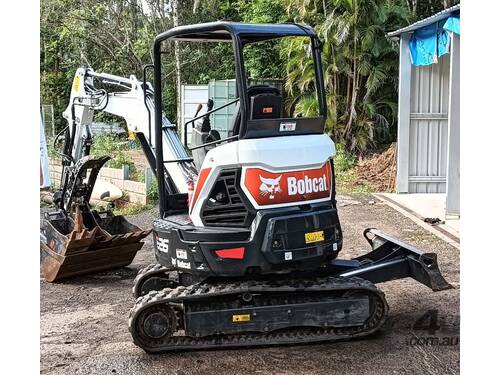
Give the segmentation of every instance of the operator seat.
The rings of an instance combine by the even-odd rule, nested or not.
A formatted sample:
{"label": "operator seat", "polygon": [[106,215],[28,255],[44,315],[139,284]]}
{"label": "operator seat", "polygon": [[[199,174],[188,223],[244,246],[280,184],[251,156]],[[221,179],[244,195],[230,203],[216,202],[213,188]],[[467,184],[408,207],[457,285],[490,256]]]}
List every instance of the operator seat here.
{"label": "operator seat", "polygon": [[[281,118],[282,104],[282,97],[279,89],[275,87],[265,84],[258,85],[253,85],[247,88],[247,92],[250,102],[250,109],[249,118],[250,120],[257,119],[268,119]],[[232,129],[231,135],[235,135],[239,134],[241,122],[241,118],[240,101],[238,101],[236,105],[230,128],[228,129]]]}

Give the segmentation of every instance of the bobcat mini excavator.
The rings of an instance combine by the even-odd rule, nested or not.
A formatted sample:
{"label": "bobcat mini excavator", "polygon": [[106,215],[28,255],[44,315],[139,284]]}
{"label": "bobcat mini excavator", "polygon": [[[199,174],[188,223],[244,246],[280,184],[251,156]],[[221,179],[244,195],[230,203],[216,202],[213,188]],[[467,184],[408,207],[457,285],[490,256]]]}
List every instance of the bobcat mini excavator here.
{"label": "bobcat mini excavator", "polygon": [[[435,291],[451,288],[439,271],[436,254],[426,253],[374,229],[366,229],[364,235],[371,247],[371,252],[351,260],[338,259],[343,242],[336,206],[333,157],[336,149],[330,137],[323,133],[327,113],[321,55],[322,44],[312,27],[294,24],[248,24],[225,22],[210,23],[177,27],[157,36],[154,43],[154,119],[156,174],[159,187],[159,217],[153,224],[154,251],[157,263],[143,269],[135,279],[134,292],[137,300],[129,315],[129,329],[136,344],[148,352],[210,348],[301,343],[362,337],[379,330],[389,312],[383,292],[374,284],[410,276]],[[199,166],[182,150],[177,159],[164,159],[166,146],[169,150],[180,143],[162,113],[162,45],[169,41],[210,42],[231,42],[234,52],[237,95],[235,112],[228,137],[221,139],[206,121],[193,129],[191,148],[195,160],[203,160]],[[282,96],[276,88],[265,85],[248,86],[243,50],[246,46],[286,37],[302,37],[308,40],[314,68],[314,80],[320,114],[313,117],[295,117],[283,114]],[[202,118],[221,110],[210,103]]]}
{"label": "bobcat mini excavator", "polygon": [[[451,288],[440,273],[436,254],[425,252],[375,229],[365,229],[364,236],[372,249],[356,259],[338,259],[343,240],[335,199],[334,142],[323,132],[327,111],[321,57],[321,42],[311,27],[297,24],[247,24],[227,22],[210,23],[176,27],[156,37],[153,47],[154,65],[145,67],[154,71],[153,87],[144,79],[141,85],[134,77],[124,79],[83,69],[76,73],[88,89],[87,101],[92,105],[134,95],[136,99],[129,104],[143,115],[127,119],[128,129],[135,132],[156,175],[159,189],[159,217],[153,222],[153,240],[156,262],[139,271],[132,290],[137,300],[129,315],[129,329],[136,345],[151,353],[196,349],[303,343],[364,337],[378,330],[387,318],[388,307],[384,294],[375,283],[410,277],[436,291]],[[234,53],[237,95],[234,101],[214,109],[210,99],[205,111],[183,125],[184,141],[179,139],[177,126],[168,121],[162,110],[162,60],[166,56],[161,46],[172,41],[231,43]],[[311,117],[295,117],[285,114],[281,91],[267,85],[248,85],[243,49],[256,43],[286,38],[305,38],[310,46],[319,115]],[[234,103],[236,108],[227,137],[223,138],[211,126],[209,116]],[[126,91],[111,94],[94,87],[95,79],[116,82]],[[187,128],[193,125],[191,145],[187,145]]]}

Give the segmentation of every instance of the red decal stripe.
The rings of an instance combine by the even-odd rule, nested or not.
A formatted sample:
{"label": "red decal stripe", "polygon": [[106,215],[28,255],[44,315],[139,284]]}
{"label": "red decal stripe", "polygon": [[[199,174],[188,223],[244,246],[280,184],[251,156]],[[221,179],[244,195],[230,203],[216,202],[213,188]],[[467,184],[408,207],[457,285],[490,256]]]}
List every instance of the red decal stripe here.
{"label": "red decal stripe", "polygon": [[215,250],[216,255],[221,258],[230,259],[237,259],[241,260],[244,258],[245,248],[243,247],[237,247],[239,248],[235,248],[225,249]]}
{"label": "red decal stripe", "polygon": [[211,169],[212,168],[205,168],[200,171],[198,179],[196,183],[196,185],[194,195],[191,203],[190,212],[194,206],[205,183],[210,173]]}

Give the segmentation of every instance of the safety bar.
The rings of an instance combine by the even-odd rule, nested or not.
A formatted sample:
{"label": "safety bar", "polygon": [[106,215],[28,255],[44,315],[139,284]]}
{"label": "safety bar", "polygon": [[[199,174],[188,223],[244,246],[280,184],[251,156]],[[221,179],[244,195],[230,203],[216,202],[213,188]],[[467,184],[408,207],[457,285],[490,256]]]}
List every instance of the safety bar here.
{"label": "safety bar", "polygon": [[143,79],[142,83],[143,93],[144,104],[148,113],[148,143],[151,144],[152,135],[151,120],[151,112],[148,105],[147,104],[147,73],[148,69],[153,69],[155,65],[151,64],[148,64],[143,67]]}
{"label": "safety bar", "polygon": [[217,140],[210,142],[205,143],[201,145],[196,146],[188,149],[191,150],[191,151],[197,149],[216,144],[231,140],[239,138],[238,137],[238,135],[234,135],[223,139]]}
{"label": "safety bar", "polygon": [[[240,99],[238,98],[221,106],[211,110],[188,121],[184,124],[184,146],[187,147],[187,128],[188,124],[193,123],[193,125],[195,121],[213,113],[219,110],[229,106],[239,101]],[[202,147],[206,145],[207,144],[203,145],[202,146]]]}

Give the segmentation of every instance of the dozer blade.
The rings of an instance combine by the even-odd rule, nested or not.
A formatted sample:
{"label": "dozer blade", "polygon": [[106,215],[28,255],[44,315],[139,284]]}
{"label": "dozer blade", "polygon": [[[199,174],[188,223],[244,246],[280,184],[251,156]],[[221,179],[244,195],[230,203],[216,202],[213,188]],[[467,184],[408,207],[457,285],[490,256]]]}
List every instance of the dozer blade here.
{"label": "dozer blade", "polygon": [[390,236],[376,229],[371,228],[364,230],[364,236],[371,246],[372,250],[366,254],[351,260],[335,259],[328,269],[331,274],[344,277],[361,277],[374,283],[378,283],[410,277],[432,289],[434,291],[439,291],[453,288],[442,275],[438,265],[437,254],[433,253],[426,253],[405,242]]}
{"label": "dozer blade", "polygon": [[108,212],[104,218],[95,212],[88,212],[83,214],[77,206],[73,218],[61,211],[47,215],[42,222],[40,247],[41,263],[41,271],[45,280],[51,282],[74,276],[94,273],[109,269],[127,266],[132,262],[137,252],[142,248],[143,244],[141,240],[149,234],[151,230],[143,230],[127,221],[123,216],[115,216]]}

